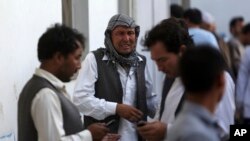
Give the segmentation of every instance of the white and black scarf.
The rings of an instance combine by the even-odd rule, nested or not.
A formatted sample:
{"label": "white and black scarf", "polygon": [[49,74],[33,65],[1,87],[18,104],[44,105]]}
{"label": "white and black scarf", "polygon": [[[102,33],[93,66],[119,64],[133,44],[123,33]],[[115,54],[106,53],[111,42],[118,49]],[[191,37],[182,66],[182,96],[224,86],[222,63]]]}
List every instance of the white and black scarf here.
{"label": "white and black scarf", "polygon": [[138,54],[135,48],[133,52],[132,51],[128,57],[125,57],[119,54],[115,49],[111,40],[111,32],[118,26],[126,26],[131,28],[135,28],[136,39],[136,43],[139,35],[140,29],[141,28],[137,25],[136,25],[134,20],[130,17],[126,15],[121,14],[117,14],[112,17],[109,22],[107,28],[105,32],[105,38],[104,42],[106,50],[106,52],[109,58],[109,60],[113,61],[122,65],[137,66],[138,64]]}

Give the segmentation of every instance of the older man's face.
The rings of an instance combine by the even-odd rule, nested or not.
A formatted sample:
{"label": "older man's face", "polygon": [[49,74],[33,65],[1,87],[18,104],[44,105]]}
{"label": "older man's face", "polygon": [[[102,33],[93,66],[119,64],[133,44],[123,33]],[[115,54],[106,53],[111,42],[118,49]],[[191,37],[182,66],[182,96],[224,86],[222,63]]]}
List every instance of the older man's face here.
{"label": "older man's face", "polygon": [[118,26],[112,31],[111,36],[112,42],[115,49],[118,53],[124,56],[129,55],[135,49],[136,45],[136,39],[135,30],[134,28],[130,28],[125,26]]}

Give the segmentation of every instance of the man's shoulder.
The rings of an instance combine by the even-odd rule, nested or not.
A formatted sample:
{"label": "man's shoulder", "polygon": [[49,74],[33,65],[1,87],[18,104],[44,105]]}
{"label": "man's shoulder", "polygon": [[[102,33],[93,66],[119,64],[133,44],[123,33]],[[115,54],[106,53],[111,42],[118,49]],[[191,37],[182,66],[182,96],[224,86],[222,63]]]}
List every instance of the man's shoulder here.
{"label": "man's shoulder", "polygon": [[94,58],[102,58],[106,53],[106,49],[104,48],[99,48],[89,53],[94,53],[92,54],[96,57]]}
{"label": "man's shoulder", "polygon": [[231,38],[227,43],[230,47],[236,47],[236,49],[239,45],[239,40],[235,38]]}
{"label": "man's shoulder", "polygon": [[101,52],[106,51],[106,48],[100,47],[101,48],[96,48],[98,49],[91,51],[94,52]]}
{"label": "man's shoulder", "polygon": [[137,53],[137,56],[140,62],[142,62],[146,63],[146,57],[143,55],[139,53]]}

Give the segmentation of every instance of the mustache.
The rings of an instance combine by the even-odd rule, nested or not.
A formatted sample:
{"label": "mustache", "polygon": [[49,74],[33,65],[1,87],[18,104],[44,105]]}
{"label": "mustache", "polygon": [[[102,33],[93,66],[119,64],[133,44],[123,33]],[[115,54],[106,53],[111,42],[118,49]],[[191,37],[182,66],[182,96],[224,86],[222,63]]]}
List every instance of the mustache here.
{"label": "mustache", "polygon": [[120,45],[126,45],[131,46],[135,43],[131,42],[121,42]]}

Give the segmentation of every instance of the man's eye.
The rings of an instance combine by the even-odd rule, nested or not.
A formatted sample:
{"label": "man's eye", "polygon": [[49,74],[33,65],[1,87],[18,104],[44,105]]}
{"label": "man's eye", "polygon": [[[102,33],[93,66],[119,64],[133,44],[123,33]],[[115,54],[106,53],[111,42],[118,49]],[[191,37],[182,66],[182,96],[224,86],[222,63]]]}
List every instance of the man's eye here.
{"label": "man's eye", "polygon": [[134,35],[136,33],[134,32],[128,32],[128,35]]}
{"label": "man's eye", "polygon": [[121,36],[125,33],[121,32],[117,32],[116,34],[117,36]]}

